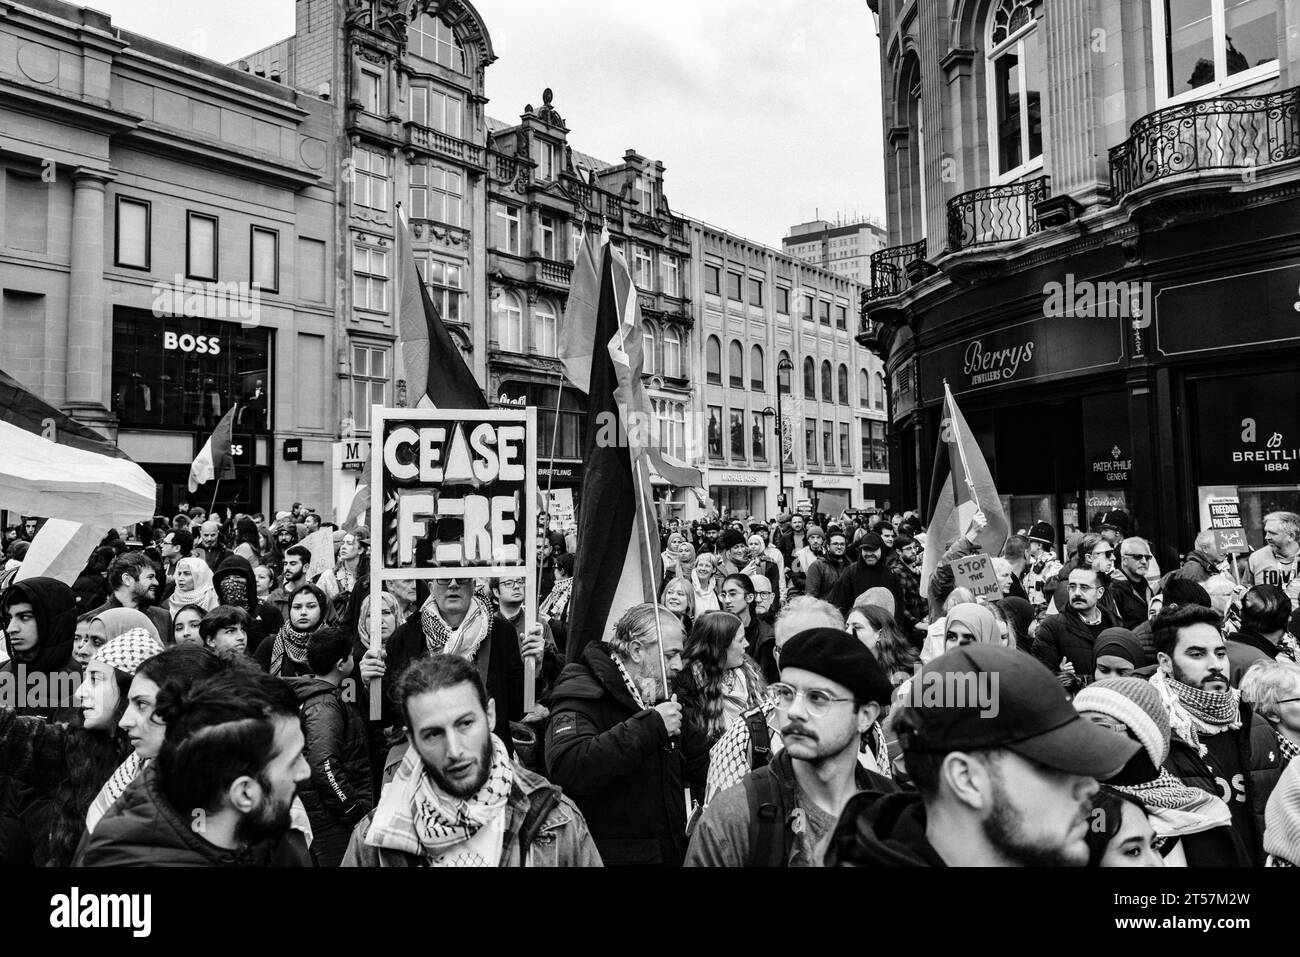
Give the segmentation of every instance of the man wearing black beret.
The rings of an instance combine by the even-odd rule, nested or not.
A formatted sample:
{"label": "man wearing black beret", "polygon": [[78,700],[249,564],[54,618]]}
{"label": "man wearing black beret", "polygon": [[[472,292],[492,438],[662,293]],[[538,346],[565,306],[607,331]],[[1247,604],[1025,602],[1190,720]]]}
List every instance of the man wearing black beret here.
{"label": "man wearing black beret", "polygon": [[780,680],[767,689],[779,718],[783,748],[768,765],[748,773],[740,784],[718,794],[706,809],[691,837],[685,866],[759,866],[780,867],[821,866],[827,842],[845,805],[857,791],[890,792],[898,790],[889,778],[864,768],[858,759],[861,742],[889,702],[892,688],[871,650],[846,632],[818,627],[795,635],[780,649]]}

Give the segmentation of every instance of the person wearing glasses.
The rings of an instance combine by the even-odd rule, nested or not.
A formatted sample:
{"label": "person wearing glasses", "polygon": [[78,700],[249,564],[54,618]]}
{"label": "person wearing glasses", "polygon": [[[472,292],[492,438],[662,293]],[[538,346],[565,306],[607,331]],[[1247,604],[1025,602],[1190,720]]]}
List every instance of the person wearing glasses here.
{"label": "person wearing glasses", "polygon": [[[1045,613],[1049,616],[1064,612],[1070,605],[1070,597],[1067,582],[1069,571],[1074,568],[1097,570],[1104,584],[1108,587],[1116,575],[1116,551],[1113,545],[1095,531],[1082,537],[1076,546],[1074,563],[1062,569],[1054,586],[1053,599]],[[1097,601],[1118,623],[1120,616],[1113,597],[1106,587]]]}
{"label": "person wearing glasses", "polygon": [[685,866],[740,867],[821,867],[825,850],[838,818],[852,796],[861,791],[892,793],[898,789],[891,779],[865,768],[858,760],[863,736],[872,730],[888,702],[893,688],[868,647],[841,629],[817,628],[796,634],[782,649],[780,681],[768,687],[768,696],[781,725],[782,749],[767,766],[748,773],[740,783],[720,793],[706,808],[691,839]]}
{"label": "person wearing glasses", "polygon": [[1113,613],[1100,603],[1106,589],[1106,575],[1097,568],[1080,567],[1071,570],[1063,586],[1068,595],[1068,607],[1059,614],[1046,617],[1038,627],[1031,653],[1056,674],[1066,689],[1078,689],[1094,672],[1094,647],[1102,632],[1120,625]]}
{"label": "person wearing glasses", "polygon": [[1115,600],[1116,607],[1123,627],[1131,629],[1148,619],[1148,608],[1154,592],[1147,579],[1147,571],[1153,558],[1150,546],[1143,538],[1131,537],[1123,540],[1119,546],[1120,562],[1118,575],[1112,575],[1109,591]]}

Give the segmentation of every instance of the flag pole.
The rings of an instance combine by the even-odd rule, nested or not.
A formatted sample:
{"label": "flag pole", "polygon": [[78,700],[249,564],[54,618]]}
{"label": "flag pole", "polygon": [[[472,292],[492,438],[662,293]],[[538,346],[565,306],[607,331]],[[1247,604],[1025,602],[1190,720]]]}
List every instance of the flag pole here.
{"label": "flag pole", "polygon": [[950,420],[963,470],[965,482],[970,492],[972,500],[976,507],[976,516],[982,516],[982,511],[965,452],[957,426],[956,406],[946,379],[944,383],[946,401],[952,413]]}
{"label": "flag pole", "polygon": [[220,479],[218,476],[214,482],[214,490],[208,513],[211,515],[215,506],[215,502],[219,485]]}

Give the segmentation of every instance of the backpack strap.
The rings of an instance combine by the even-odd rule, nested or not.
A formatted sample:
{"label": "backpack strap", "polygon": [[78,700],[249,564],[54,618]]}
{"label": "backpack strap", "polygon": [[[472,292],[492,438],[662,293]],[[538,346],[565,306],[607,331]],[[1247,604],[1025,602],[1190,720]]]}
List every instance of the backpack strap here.
{"label": "backpack strap", "polygon": [[750,741],[750,770],[756,770],[766,767],[771,759],[771,732],[767,724],[766,716],[760,707],[753,712],[745,715],[744,720],[749,733]]}
{"label": "backpack strap", "polygon": [[747,774],[743,780],[749,811],[749,825],[748,830],[749,848],[745,866],[752,867],[784,867],[786,863],[786,815],[781,786],[770,768],[764,768]]}
{"label": "backpack strap", "polygon": [[520,866],[526,866],[528,853],[541,829],[546,818],[558,803],[562,792],[560,788],[554,786],[539,789],[530,795],[530,807],[521,825],[518,838],[520,853]]}

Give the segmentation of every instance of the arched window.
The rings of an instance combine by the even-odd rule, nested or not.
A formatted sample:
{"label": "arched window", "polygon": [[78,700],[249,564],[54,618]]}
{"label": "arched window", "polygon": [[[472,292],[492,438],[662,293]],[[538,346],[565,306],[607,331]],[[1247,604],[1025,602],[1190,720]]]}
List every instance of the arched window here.
{"label": "arched window", "polygon": [[706,342],[706,377],[709,384],[722,385],[721,361],[721,348],[719,339],[714,336],[709,336]]}
{"label": "arched window", "polygon": [[834,402],[832,380],[832,368],[831,363],[827,360],[823,360],[821,367],[821,400],[828,402]]}
{"label": "arched window", "polygon": [[729,347],[728,361],[729,383],[732,388],[744,388],[743,361],[743,348],[740,342],[733,339]]}
{"label": "arched window", "polygon": [[755,391],[763,391],[765,387],[765,376],[763,351],[759,345],[754,345],[751,349],[751,366],[750,370],[751,388]]}
{"label": "arched window", "polygon": [[439,64],[462,74],[466,74],[465,57],[461,43],[449,26],[438,18],[426,13],[419,16],[412,20],[408,29],[408,48],[410,53]]}
{"label": "arched window", "polygon": [[791,383],[790,379],[792,367],[788,353],[783,351],[779,353],[778,361],[777,374],[778,390],[783,394],[790,394],[791,390]]}
{"label": "arched window", "polygon": [[870,403],[871,381],[869,374],[866,370],[861,370],[859,377],[859,405],[863,407],[869,407]]}
{"label": "arched window", "polygon": [[655,326],[649,322],[645,322],[643,326],[642,343],[643,356],[642,361],[642,371],[647,374],[652,374],[656,373],[655,356]]}
{"label": "arched window", "polygon": [[815,361],[810,357],[806,357],[803,363],[804,394],[805,398],[816,399],[816,380]]}
{"label": "arched window", "polygon": [[847,365],[841,364],[838,368],[837,376],[838,396],[839,403],[843,405],[850,405],[849,392],[849,378]]}
{"label": "arched window", "polygon": [[990,155],[990,169],[993,179],[1011,180],[1042,163],[1042,117],[1041,102],[1045,70],[1040,44],[1040,34],[1031,8],[1036,5],[1030,0],[999,0],[991,8],[988,27],[987,84]]}
{"label": "arched window", "polygon": [[497,327],[497,340],[499,348],[503,351],[519,353],[523,352],[523,311],[518,297],[514,293],[502,291],[498,304]]}
{"label": "arched window", "polygon": [[671,377],[682,377],[681,360],[681,338],[676,329],[667,325],[664,332],[663,347],[663,375]]}
{"label": "arched window", "polygon": [[544,299],[538,299],[535,310],[534,337],[534,348],[536,353],[542,356],[553,357],[557,356],[557,335],[558,323],[556,311],[550,302]]}
{"label": "arched window", "polygon": [[874,404],[876,409],[881,410],[885,408],[886,385],[884,372],[877,372],[875,377],[877,386]]}

